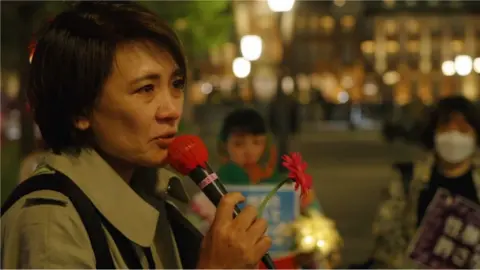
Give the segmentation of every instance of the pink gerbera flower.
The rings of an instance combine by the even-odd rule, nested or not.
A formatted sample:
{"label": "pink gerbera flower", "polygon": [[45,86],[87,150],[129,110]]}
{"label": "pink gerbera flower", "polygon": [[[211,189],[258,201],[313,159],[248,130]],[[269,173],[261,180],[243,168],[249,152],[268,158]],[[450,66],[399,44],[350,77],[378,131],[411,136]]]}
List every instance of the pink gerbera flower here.
{"label": "pink gerbera flower", "polygon": [[288,177],[295,182],[295,190],[301,189],[301,197],[305,196],[310,190],[312,187],[312,179],[311,175],[307,174],[306,171],[307,167],[307,163],[303,160],[301,154],[297,152],[295,152],[289,155],[283,155],[282,157],[283,161],[282,165],[289,170]]}

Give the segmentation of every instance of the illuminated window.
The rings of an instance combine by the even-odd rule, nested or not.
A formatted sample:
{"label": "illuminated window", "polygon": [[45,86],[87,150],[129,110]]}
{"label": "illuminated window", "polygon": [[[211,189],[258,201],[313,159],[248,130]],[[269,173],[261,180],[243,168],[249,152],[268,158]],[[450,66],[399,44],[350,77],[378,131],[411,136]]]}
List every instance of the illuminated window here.
{"label": "illuminated window", "polygon": [[351,15],[346,15],[348,16],[343,16],[341,19],[341,23],[344,29],[349,30],[353,28],[355,24],[355,18]]}
{"label": "illuminated window", "polygon": [[388,85],[393,85],[397,83],[400,79],[400,74],[396,71],[389,71],[384,74],[383,79],[384,83]]}
{"label": "illuminated window", "polygon": [[385,22],[385,29],[388,35],[394,35],[396,33],[397,29],[397,25],[394,20],[388,20],[386,21]]}
{"label": "illuminated window", "polygon": [[362,52],[366,54],[372,54],[374,52],[375,48],[375,43],[373,41],[370,40],[362,42],[361,47]]}
{"label": "illuminated window", "polygon": [[412,41],[408,41],[407,46],[407,50],[411,53],[416,53],[418,52],[420,47],[419,42],[415,40],[410,40]]}
{"label": "illuminated window", "polygon": [[410,33],[414,34],[418,33],[420,27],[418,22],[415,20],[413,19],[411,19],[407,21],[407,29]]}
{"label": "illuminated window", "polygon": [[387,44],[387,52],[390,53],[396,53],[398,52],[400,47],[398,42],[396,41],[388,41]]}
{"label": "illuminated window", "polygon": [[451,48],[453,52],[459,54],[457,53],[461,53],[464,47],[464,42],[461,40],[452,40],[451,43]]}
{"label": "illuminated window", "polygon": [[329,16],[325,16],[320,19],[321,26],[324,31],[328,33],[330,33],[333,29],[335,25],[335,22],[333,18]]}
{"label": "illuminated window", "polygon": [[430,72],[432,69],[432,65],[431,61],[426,60],[422,60],[420,63],[420,70],[421,72],[426,74]]}

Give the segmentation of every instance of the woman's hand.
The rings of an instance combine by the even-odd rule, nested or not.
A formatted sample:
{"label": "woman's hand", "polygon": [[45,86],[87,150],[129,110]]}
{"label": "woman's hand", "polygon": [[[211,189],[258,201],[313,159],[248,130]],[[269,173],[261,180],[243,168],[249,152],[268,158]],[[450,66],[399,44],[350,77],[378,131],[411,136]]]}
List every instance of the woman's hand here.
{"label": "woman's hand", "polygon": [[271,239],[264,235],[267,228],[267,222],[263,219],[257,217],[257,210],[251,206],[246,206],[236,218],[233,218],[234,206],[246,199],[239,193],[230,193],[223,197],[218,206],[214,220],[210,229],[205,236],[202,244],[202,248],[197,269],[230,269],[234,268],[239,269],[251,269],[256,268],[263,255],[266,253],[271,246]]}

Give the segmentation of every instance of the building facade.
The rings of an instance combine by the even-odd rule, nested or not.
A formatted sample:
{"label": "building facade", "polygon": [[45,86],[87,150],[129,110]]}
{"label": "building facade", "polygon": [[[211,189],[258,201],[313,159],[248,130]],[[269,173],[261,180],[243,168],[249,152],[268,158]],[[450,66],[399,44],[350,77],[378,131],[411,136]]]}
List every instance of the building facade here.
{"label": "building facade", "polygon": [[362,42],[361,49],[370,67],[369,73],[374,73],[381,76],[383,83],[389,86],[393,100],[398,104],[407,104],[413,99],[419,99],[428,105],[443,96],[454,94],[462,94],[473,100],[477,100],[479,95],[480,78],[479,74],[480,40],[480,3],[473,1],[402,1],[386,0],[382,2],[365,2],[365,16],[368,20],[366,24],[371,28],[371,35]]}
{"label": "building facade", "polygon": [[[281,15],[271,11],[266,0],[243,1],[232,0],[232,13],[235,19],[235,27],[231,42],[212,50],[210,63],[212,74],[205,74],[204,81],[197,86],[198,97],[211,92],[208,83],[212,83],[222,95],[231,96],[236,91],[239,99],[248,102],[254,100],[269,101],[277,92],[277,78],[280,66],[288,67],[288,76],[280,82],[285,92],[294,92],[300,102],[304,104],[315,102],[315,96],[320,95],[331,103],[388,103],[405,104],[417,98],[428,104],[445,95],[462,94],[473,100],[479,99],[480,75],[480,1],[423,1],[403,0],[363,1],[336,0],[332,1],[297,1],[292,10]],[[243,35],[259,35],[264,43],[261,57],[252,63],[250,75],[244,79],[235,78],[231,64],[235,57],[241,56],[239,44]]]}

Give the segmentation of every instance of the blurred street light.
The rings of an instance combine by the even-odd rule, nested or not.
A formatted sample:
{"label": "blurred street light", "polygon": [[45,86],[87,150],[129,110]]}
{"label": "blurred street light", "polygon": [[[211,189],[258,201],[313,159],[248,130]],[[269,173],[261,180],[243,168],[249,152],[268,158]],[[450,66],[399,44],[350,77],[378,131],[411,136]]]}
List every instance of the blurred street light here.
{"label": "blurred street light", "polygon": [[378,87],[373,83],[366,83],[364,86],[364,94],[368,96],[373,96],[377,94],[378,92]]}
{"label": "blurred street light", "polygon": [[207,82],[208,83],[203,83],[201,86],[201,92],[206,95],[210,94],[213,90],[213,86],[212,84]]}
{"label": "blurred street light", "polygon": [[342,91],[340,92],[339,92],[337,97],[338,101],[342,104],[347,103],[349,99],[349,95],[346,91]]}
{"label": "blurred street light", "polygon": [[281,83],[281,87],[284,93],[288,95],[293,93],[294,91],[295,83],[292,77],[288,76],[287,76],[283,78],[282,77]]}
{"label": "blurred street light", "polygon": [[243,56],[246,60],[253,61],[258,60],[260,57],[262,53],[262,40],[259,36],[255,35],[246,35],[241,38],[240,46],[241,52]]}
{"label": "blurred street light", "polygon": [[466,55],[457,55],[459,56],[455,57],[455,63],[454,61],[455,66],[455,69],[458,75],[462,76],[466,76],[471,73],[471,72],[473,68],[472,58],[470,56]]}
{"label": "blurred street light", "polygon": [[290,11],[293,7],[295,3],[295,0],[268,0],[267,2],[270,9],[274,12],[286,12]]}
{"label": "blurred street light", "polygon": [[350,88],[354,87],[355,83],[355,82],[352,76],[348,75],[342,77],[341,82],[342,87],[346,89],[350,89]]}
{"label": "blurred street light", "polygon": [[338,7],[341,7],[345,5],[346,1],[347,0],[334,0],[334,5]]}
{"label": "blurred street light", "polygon": [[[293,12],[291,12],[295,3],[295,0],[267,0],[267,3],[271,11],[278,13],[276,17],[278,34],[277,34],[280,39],[282,48],[281,58],[277,65],[277,69],[279,72],[277,81],[281,83],[277,87],[277,97],[285,96],[281,92],[290,91],[289,87],[293,78],[288,79],[279,77],[282,76],[289,75],[287,70],[289,56],[291,53],[290,43],[293,36],[294,16]],[[284,154],[288,153],[288,142],[291,130],[290,128],[286,128],[285,123],[291,123],[293,115],[281,111],[283,110],[275,110],[273,118],[274,117],[276,122],[283,126],[277,134],[277,146],[280,156]],[[293,99],[278,98],[275,102],[278,102],[277,106],[289,111],[289,110],[293,104]],[[293,82],[293,87],[290,88],[294,91],[295,85]]]}
{"label": "blurred street light", "polygon": [[455,73],[455,63],[453,61],[449,60],[444,62],[443,62],[441,67],[442,71],[442,73],[446,76],[453,76]]}
{"label": "blurred street light", "polygon": [[234,75],[238,78],[245,78],[250,74],[251,68],[251,63],[247,60],[241,57],[237,57],[239,58],[234,59],[232,66]]}
{"label": "blurred street light", "polygon": [[474,59],[473,64],[473,68],[475,72],[480,74],[480,57],[478,57]]}

